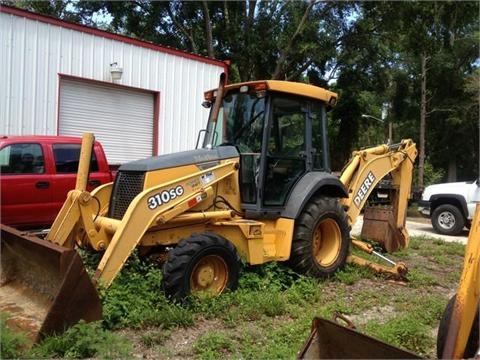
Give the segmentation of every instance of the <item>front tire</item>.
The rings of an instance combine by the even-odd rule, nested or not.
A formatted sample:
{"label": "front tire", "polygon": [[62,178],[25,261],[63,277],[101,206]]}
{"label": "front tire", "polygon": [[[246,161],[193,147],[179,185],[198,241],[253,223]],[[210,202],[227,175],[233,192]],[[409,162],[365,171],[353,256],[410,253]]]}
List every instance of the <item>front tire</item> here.
{"label": "front tire", "polygon": [[436,232],[444,235],[448,235],[455,236],[460,234],[465,225],[465,220],[459,208],[453,205],[448,204],[444,204],[439,206],[433,211],[431,221],[432,225]]}
{"label": "front tire", "polygon": [[213,296],[218,295],[226,289],[233,290],[237,288],[240,269],[240,260],[234,245],[222,237],[212,233],[199,234],[193,235],[183,240],[173,249],[169,253],[168,258],[163,268],[163,276],[162,287],[167,297],[174,300],[181,301],[190,294],[204,296]]}
{"label": "front tire", "polygon": [[[437,336],[437,358],[440,359],[442,358],[446,340],[449,325],[451,317],[453,312],[456,295],[454,295],[449,301],[445,309],[441,320],[439,326]],[[478,326],[479,320],[479,314],[478,310],[477,310],[468,339],[466,345],[464,353],[462,358],[466,359],[470,358],[474,358],[479,347],[479,330]]]}
{"label": "front tire", "polygon": [[349,234],[350,229],[348,224],[346,212],[336,199],[323,197],[313,197],[306,205],[296,222],[294,231],[294,235],[289,263],[292,268],[299,273],[321,278],[330,276],[337,270],[345,265],[350,243]]}

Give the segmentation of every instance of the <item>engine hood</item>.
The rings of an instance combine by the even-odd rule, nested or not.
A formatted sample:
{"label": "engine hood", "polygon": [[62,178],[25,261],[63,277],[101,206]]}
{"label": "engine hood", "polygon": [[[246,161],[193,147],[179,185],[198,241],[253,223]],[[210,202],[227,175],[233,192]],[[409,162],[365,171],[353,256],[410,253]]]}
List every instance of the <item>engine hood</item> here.
{"label": "engine hood", "polygon": [[144,172],[175,167],[192,164],[198,164],[231,158],[239,157],[239,154],[237,150],[234,146],[221,146],[210,149],[198,149],[156,156],[123,164],[119,167],[118,171],[135,171]]}

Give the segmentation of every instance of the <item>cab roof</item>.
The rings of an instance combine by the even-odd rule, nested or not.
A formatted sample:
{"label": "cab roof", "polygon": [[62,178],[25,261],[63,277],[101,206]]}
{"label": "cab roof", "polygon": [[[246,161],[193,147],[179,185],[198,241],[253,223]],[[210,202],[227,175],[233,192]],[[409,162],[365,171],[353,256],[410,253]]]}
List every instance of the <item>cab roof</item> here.
{"label": "cab roof", "polygon": [[[296,82],[277,80],[258,80],[260,81],[255,81],[231,84],[225,86],[226,91],[239,88],[243,86],[247,86],[257,90],[266,90],[279,92],[302,96],[319,100],[327,103],[332,107],[337,103],[338,94],[336,93],[314,85]],[[205,93],[205,99],[212,95],[215,90],[211,90]]]}

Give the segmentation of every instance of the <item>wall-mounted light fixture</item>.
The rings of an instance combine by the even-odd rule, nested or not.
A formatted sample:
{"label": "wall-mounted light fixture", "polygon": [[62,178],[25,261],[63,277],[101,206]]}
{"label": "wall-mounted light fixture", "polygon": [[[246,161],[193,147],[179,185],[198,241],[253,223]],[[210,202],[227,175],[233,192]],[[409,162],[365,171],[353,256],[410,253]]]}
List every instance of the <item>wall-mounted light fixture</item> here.
{"label": "wall-mounted light fixture", "polygon": [[122,79],[121,78],[123,73],[123,68],[119,67],[117,62],[114,62],[110,64],[110,73],[113,81]]}

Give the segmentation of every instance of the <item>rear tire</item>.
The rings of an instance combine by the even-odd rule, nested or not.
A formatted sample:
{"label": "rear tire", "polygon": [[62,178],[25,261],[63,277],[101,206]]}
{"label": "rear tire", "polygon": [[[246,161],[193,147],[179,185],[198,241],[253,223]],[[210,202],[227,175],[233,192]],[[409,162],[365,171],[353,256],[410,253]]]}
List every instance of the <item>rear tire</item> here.
{"label": "rear tire", "polygon": [[316,277],[327,277],[333,274],[337,270],[345,265],[350,243],[349,234],[350,229],[348,224],[346,212],[336,199],[332,198],[318,197],[313,197],[306,205],[296,222],[294,231],[294,235],[289,263],[292,268],[299,273]]}
{"label": "rear tire", "polygon": [[162,287],[167,297],[174,300],[180,301],[191,294],[203,296],[213,296],[218,295],[226,289],[233,290],[237,288],[240,269],[240,260],[234,245],[222,237],[212,233],[205,233],[193,235],[183,240],[173,249],[169,252],[167,260],[163,268],[163,276]]}
{"label": "rear tire", "polygon": [[[456,295],[454,295],[449,301],[445,309],[441,320],[439,326],[437,336],[437,358],[441,359],[442,357],[448,330],[448,328],[451,316],[452,316]],[[478,326],[479,320],[479,314],[477,310],[467,342],[464,353],[462,358],[466,359],[470,358],[474,358],[477,350],[479,346],[479,330]]]}
{"label": "rear tire", "polygon": [[439,206],[433,211],[431,219],[432,225],[436,232],[445,235],[449,235],[454,236],[460,234],[465,225],[465,220],[459,208],[453,205],[448,204],[444,204]]}

